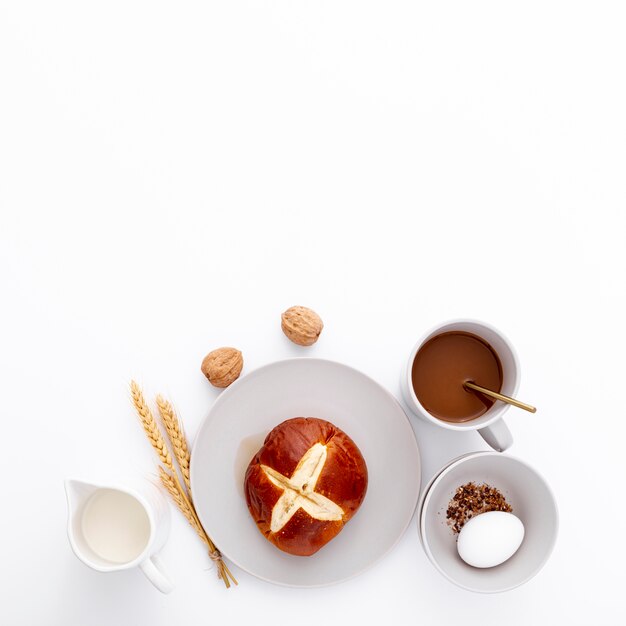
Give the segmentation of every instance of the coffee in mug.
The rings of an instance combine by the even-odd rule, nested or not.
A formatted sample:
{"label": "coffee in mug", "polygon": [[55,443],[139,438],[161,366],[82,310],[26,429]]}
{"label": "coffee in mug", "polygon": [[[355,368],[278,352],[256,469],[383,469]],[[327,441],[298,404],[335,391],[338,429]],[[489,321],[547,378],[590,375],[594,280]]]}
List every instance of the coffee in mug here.
{"label": "coffee in mug", "polygon": [[485,414],[495,402],[492,398],[465,388],[463,383],[471,382],[497,392],[501,392],[503,381],[503,368],[499,357],[491,345],[481,337],[472,333],[458,330],[452,330],[435,335],[424,343],[417,352],[412,366],[411,379],[414,392],[422,406],[435,418],[454,423],[461,423],[473,420]]}

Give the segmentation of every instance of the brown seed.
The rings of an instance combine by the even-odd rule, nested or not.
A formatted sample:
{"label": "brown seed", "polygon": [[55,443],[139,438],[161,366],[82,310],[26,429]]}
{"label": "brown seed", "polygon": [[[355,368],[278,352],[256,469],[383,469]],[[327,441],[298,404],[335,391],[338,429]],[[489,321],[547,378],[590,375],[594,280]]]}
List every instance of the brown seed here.
{"label": "brown seed", "polygon": [[284,333],[292,342],[302,346],[310,346],[316,342],[323,328],[323,323],[319,315],[309,308],[301,306],[293,306],[285,311],[281,317],[281,326]]}
{"label": "brown seed", "polygon": [[470,519],[485,512],[497,510],[508,512],[512,512],[512,508],[503,494],[494,487],[484,483],[479,485],[473,482],[469,482],[457,488],[456,493],[450,501],[446,513],[448,523],[455,533],[459,533],[466,522]]}
{"label": "brown seed", "polygon": [[229,347],[222,347],[209,353],[202,361],[201,370],[212,385],[219,388],[223,388],[227,387],[238,378],[242,370],[243,364],[243,359],[242,354],[239,350]]}

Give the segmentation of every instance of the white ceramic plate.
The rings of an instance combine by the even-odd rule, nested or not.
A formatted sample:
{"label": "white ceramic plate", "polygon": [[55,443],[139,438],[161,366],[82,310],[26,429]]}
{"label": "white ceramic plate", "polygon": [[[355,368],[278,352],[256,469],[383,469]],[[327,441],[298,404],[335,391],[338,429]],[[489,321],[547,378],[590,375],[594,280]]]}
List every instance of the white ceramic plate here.
{"label": "white ceramic plate", "polygon": [[[360,573],[384,556],[398,541],[411,521],[417,502],[420,484],[420,459],[416,439],[405,413],[393,396],[376,382],[358,371],[340,363],[318,359],[301,358],[279,361],[260,368],[239,379],[221,394],[200,426],[193,448],[191,466],[191,485],[198,514],[205,529],[226,557],[245,571],[269,582],[296,587],[314,587],[340,582]],[[338,536],[311,557],[296,557],[282,552],[265,539],[248,512],[243,489],[244,476],[248,464],[270,430],[285,419],[298,416],[313,416],[328,420],[346,432],[360,448],[367,464],[369,480],[367,493],[363,505]]]}

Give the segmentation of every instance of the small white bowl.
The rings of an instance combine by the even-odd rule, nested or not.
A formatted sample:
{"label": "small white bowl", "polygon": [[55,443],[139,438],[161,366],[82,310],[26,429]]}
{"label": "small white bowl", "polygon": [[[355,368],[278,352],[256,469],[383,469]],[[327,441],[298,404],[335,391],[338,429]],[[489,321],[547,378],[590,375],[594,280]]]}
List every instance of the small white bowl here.
{"label": "small white bowl", "polygon": [[[418,514],[419,535],[428,558],[443,575],[456,585],[470,591],[488,593],[508,591],[530,580],[542,567],[550,556],[556,540],[558,529],[558,512],[553,494],[546,482],[532,467],[517,458],[495,452],[478,452],[463,456],[445,466],[433,479],[422,497]],[[457,549],[457,536],[446,522],[446,510],[458,487],[471,481],[478,484],[486,483],[502,492],[513,509],[513,513],[524,523],[525,537],[519,549],[509,560],[493,568],[480,569],[469,566],[459,557]]]}

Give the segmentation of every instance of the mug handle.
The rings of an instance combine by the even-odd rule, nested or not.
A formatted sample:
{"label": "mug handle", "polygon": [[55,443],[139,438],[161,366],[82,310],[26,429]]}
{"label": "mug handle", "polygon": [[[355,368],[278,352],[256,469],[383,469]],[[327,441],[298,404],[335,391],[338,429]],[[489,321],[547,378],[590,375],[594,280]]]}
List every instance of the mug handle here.
{"label": "mug handle", "polygon": [[166,572],[165,568],[159,558],[155,555],[149,557],[140,564],[140,568],[153,585],[162,593],[167,594],[173,590],[174,586]]}
{"label": "mug handle", "polygon": [[509,429],[503,420],[500,419],[490,425],[477,430],[489,446],[499,452],[503,452],[511,446],[513,442],[513,438]]}

